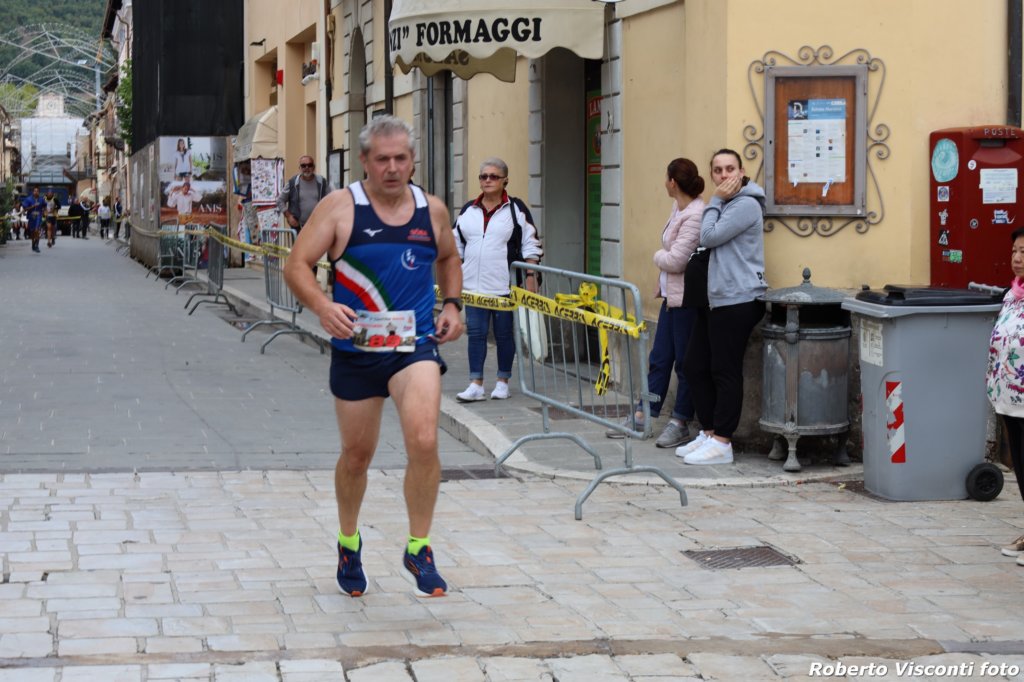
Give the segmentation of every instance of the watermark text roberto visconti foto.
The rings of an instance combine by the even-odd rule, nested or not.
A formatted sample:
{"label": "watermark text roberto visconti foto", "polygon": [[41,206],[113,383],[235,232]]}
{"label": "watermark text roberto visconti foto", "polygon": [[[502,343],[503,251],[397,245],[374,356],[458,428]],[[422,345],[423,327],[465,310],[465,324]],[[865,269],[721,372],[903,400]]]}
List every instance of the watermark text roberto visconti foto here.
{"label": "watermark text roberto visconti foto", "polygon": [[905,661],[886,663],[845,664],[841,662],[825,663],[816,661],[811,663],[808,674],[811,677],[882,677],[894,674],[898,677],[916,677],[941,678],[972,677],[976,676],[997,678],[1018,676],[1022,670],[1020,665],[987,661],[958,663],[954,664],[930,663],[926,664],[913,661]]}

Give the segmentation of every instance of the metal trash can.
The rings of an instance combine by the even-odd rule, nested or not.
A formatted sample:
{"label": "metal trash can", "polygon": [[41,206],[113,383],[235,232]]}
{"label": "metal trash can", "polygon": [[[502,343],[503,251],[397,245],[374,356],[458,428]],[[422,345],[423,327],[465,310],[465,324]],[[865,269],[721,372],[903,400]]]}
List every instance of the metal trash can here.
{"label": "metal trash can", "polygon": [[1002,488],[1002,471],[985,460],[986,423],[989,413],[985,384],[988,342],[1000,306],[999,297],[970,290],[886,285],[882,291],[867,290],[843,301],[842,307],[858,316],[864,445],[863,466],[867,491],[891,500],[993,499]]}
{"label": "metal trash can", "polygon": [[841,292],[812,285],[810,269],[804,268],[802,282],[799,286],[770,290],[763,297],[769,308],[762,327],[763,349],[763,380],[761,429],[777,435],[769,456],[770,460],[786,460],[783,469],[788,472],[799,472],[802,467],[797,457],[797,441],[802,436],[840,435],[832,462],[839,466],[849,465],[849,458],[845,448],[849,427],[849,402],[847,394],[847,381],[851,330],[848,312],[840,308],[845,296]]}

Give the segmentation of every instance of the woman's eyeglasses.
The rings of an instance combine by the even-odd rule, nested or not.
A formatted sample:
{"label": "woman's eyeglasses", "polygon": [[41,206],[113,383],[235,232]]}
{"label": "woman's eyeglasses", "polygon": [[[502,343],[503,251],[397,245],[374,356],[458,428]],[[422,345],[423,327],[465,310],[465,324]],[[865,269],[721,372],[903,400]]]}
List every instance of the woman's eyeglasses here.
{"label": "woman's eyeglasses", "polygon": [[492,181],[496,181],[504,179],[506,177],[490,173],[492,174],[485,173],[481,173],[478,177],[481,182],[489,180]]}

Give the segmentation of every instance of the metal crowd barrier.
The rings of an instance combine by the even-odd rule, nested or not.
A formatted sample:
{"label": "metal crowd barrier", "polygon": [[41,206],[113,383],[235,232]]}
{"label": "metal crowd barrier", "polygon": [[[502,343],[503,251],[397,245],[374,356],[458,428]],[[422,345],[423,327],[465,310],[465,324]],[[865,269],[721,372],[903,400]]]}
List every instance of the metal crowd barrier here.
{"label": "metal crowd barrier", "polygon": [[201,285],[198,275],[199,265],[202,253],[206,244],[206,233],[200,225],[190,223],[183,226],[180,241],[175,245],[176,257],[180,256],[181,266],[181,274],[170,279],[165,285],[165,289],[174,285],[177,294],[184,287],[192,284]]}
{"label": "metal crowd barrier", "polygon": [[[649,403],[657,397],[649,393],[647,371],[649,333],[643,321],[640,293],[637,287],[627,282],[543,266],[516,262],[512,269],[540,272],[544,277],[536,295],[514,286],[510,299],[521,307],[515,312],[520,318],[513,327],[517,346],[520,389],[524,395],[541,402],[543,432],[524,436],[515,441],[496,461],[495,470],[523,444],[544,439],[570,439],[593,458],[597,469],[602,470],[601,458],[578,433],[550,431],[551,409],[624,433],[624,466],[597,474],[576,501],[575,518],[581,520],[583,503],[602,481],[614,476],[637,473],[656,474],[679,492],[682,506],[687,506],[687,496],[682,485],[657,466],[633,464],[631,440],[650,436],[651,426]],[[642,407],[644,427],[638,431],[623,423],[622,415],[632,415],[637,405]],[[473,305],[472,297],[467,297],[467,305]],[[611,360],[614,351],[616,358],[614,365]]]}
{"label": "metal crowd barrier", "polygon": [[124,232],[123,240],[120,236],[115,236],[116,245],[115,252],[124,256],[129,256],[131,249],[130,241],[131,225],[129,218],[123,215],[120,221],[120,229],[118,229],[118,223],[115,218],[114,225],[115,235],[120,235],[122,228]]}
{"label": "metal crowd barrier", "polygon": [[201,304],[205,303],[226,305],[231,311],[240,316],[238,311],[222,292],[225,261],[227,256],[222,239],[227,233],[227,226],[217,225],[211,225],[206,228],[211,238],[207,239],[208,249],[207,288],[206,292],[198,292],[191,295],[185,305],[187,310],[194,299],[199,298],[189,311],[188,315],[192,315]]}
{"label": "metal crowd barrier", "polygon": [[181,272],[183,268],[178,263],[179,251],[178,247],[182,226],[175,223],[161,224],[157,236],[157,250],[155,263],[148,270],[146,275],[147,279],[150,274],[155,274],[158,280],[165,270],[169,270],[172,277]]}
{"label": "metal crowd barrier", "polygon": [[[286,328],[277,330],[262,344],[260,352],[264,354],[266,346],[279,336],[285,334],[293,334],[309,338],[319,345],[321,354],[325,353],[324,341],[297,326],[296,317],[302,310],[302,306],[284,281],[284,268],[286,260],[295,239],[296,233],[293,229],[274,228],[261,230],[261,247],[263,251],[264,275],[267,302],[270,306],[270,318],[258,321],[246,329],[241,338],[244,343],[247,334],[257,327],[265,325],[286,325]],[[291,313],[290,321],[274,316],[275,308]]]}

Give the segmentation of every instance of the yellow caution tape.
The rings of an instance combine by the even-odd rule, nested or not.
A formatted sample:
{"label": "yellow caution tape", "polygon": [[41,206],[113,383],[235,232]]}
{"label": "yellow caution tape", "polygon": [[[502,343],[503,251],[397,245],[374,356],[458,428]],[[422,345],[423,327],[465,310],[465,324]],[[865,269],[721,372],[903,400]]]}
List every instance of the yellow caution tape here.
{"label": "yellow caution tape", "polygon": [[232,248],[245,252],[258,255],[263,253],[262,249],[258,246],[233,239],[212,228],[207,228],[207,232],[208,236]]}
{"label": "yellow caution tape", "polygon": [[[290,253],[292,249],[272,244],[267,244],[255,245],[243,242],[230,238],[209,226],[204,233],[210,237],[232,248],[256,255],[269,255],[281,257],[287,257]],[[319,260],[316,265],[327,270],[333,269],[331,263],[325,260]]]}
{"label": "yellow caution tape", "polygon": [[[613,308],[606,303],[587,296],[565,295],[557,294],[554,299],[530,292],[519,287],[512,287],[511,299],[520,305],[547,315],[583,324],[603,330],[638,338],[645,328],[644,322],[639,324],[630,316],[621,315],[622,311]],[[618,312],[623,319],[610,316],[612,312]],[[593,286],[587,282],[580,287]],[[587,310],[589,306],[597,311]]]}
{"label": "yellow caution tape", "polygon": [[[516,303],[507,297],[482,294],[472,292],[464,291],[460,294],[464,305],[493,310],[502,311],[511,311],[518,307]],[[435,285],[435,297],[437,302],[442,302],[443,296],[439,286]]]}
{"label": "yellow caution tape", "polygon": [[[634,317],[598,298],[598,288],[595,283],[581,283],[577,294],[556,294],[554,299],[513,286],[509,297],[493,296],[463,291],[461,297],[464,304],[493,310],[511,310],[519,306],[547,315],[597,328],[601,357],[601,366],[594,390],[597,395],[605,395],[611,379],[611,360],[608,339],[608,331],[637,338],[646,330],[646,322],[637,323]],[[435,286],[435,295],[438,301],[442,301],[442,294],[439,287]]]}
{"label": "yellow caution tape", "polygon": [[580,284],[578,294],[556,294],[554,299],[541,296],[517,287],[513,287],[512,298],[525,307],[553,316],[598,328],[601,367],[594,388],[596,395],[605,395],[611,379],[611,362],[608,333],[610,331],[637,339],[645,329],[645,323],[637,324],[635,318],[597,298],[598,290],[596,284],[585,282]]}

